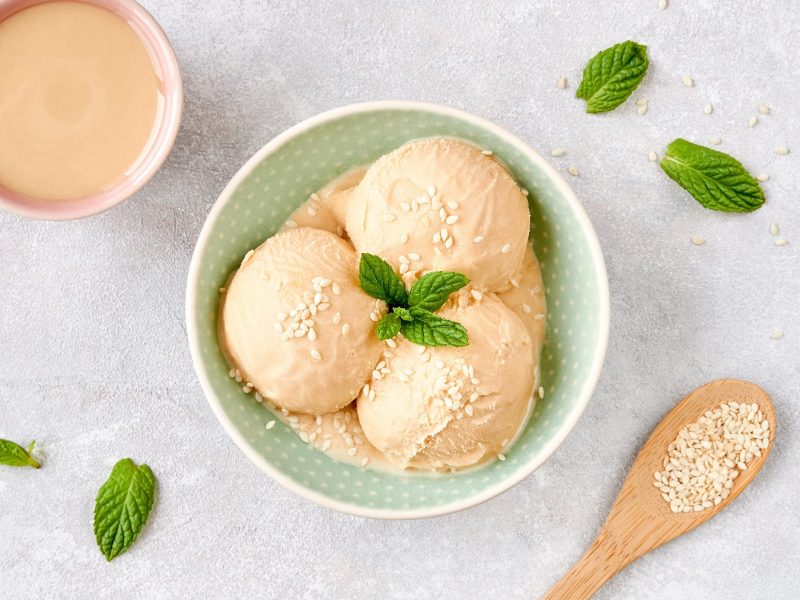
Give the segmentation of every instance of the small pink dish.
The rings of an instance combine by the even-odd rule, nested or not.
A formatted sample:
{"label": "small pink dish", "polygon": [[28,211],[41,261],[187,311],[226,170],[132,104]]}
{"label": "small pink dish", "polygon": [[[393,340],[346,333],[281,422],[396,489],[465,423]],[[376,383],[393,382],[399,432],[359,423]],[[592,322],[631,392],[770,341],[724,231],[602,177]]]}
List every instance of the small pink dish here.
{"label": "small pink dish", "polygon": [[[149,12],[134,0],[76,0],[107,9],[121,18],[136,32],[149,55],[160,84],[159,106],[150,139],[137,160],[121,180],[110,187],[91,195],[66,201],[46,201],[16,193],[0,184],[0,208],[30,218],[50,220],[64,220],[81,218],[102,212],[126,200],[148,182],[163,164],[174,145],[181,119],[183,100],[182,82],[176,57],[165,33]],[[21,10],[53,0],[0,0],[0,22]]]}

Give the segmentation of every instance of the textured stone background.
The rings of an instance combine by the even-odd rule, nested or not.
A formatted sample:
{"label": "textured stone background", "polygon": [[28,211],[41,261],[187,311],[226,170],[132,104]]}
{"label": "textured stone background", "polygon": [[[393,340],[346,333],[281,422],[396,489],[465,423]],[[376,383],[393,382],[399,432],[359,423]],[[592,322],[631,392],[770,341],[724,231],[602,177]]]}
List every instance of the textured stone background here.
{"label": "textured stone background", "polygon": [[[597,598],[796,598],[800,571],[800,219],[798,85],[800,78],[800,16],[790,2],[674,0],[661,12],[656,0],[499,2],[313,2],[146,0],[174,43],[184,74],[186,101],[183,124],[172,156],[154,180],[131,201],[101,216],[70,223],[43,223],[0,214],[0,438],[40,440],[43,470],[0,469],[0,594],[5,598],[184,598],[525,599],[541,596],[582,552],[601,524],[637,449],[660,418],[687,391],[721,375],[751,379],[772,393],[778,412],[779,438],[769,462],[750,489],[714,521],[631,565],[600,592]],[[233,444],[212,415],[193,373],[186,342],[183,310],[186,269],[204,217],[226,182],[257,149],[291,124],[334,106],[374,99],[417,99],[452,105],[497,121],[545,153],[555,146],[567,148],[566,157],[551,160],[561,172],[574,163],[582,176],[570,180],[597,229],[608,265],[612,297],[612,331],[608,357],[598,390],[572,435],[549,461],[517,487],[484,505],[451,516],[418,522],[378,522],[337,514],[295,497],[262,474]],[[703,143],[714,134],[753,171],[769,173],[767,206],[752,215],[725,215],[704,210],[647,160],[647,153],[681,135]],[[126,455],[150,464],[160,479],[159,498],[150,522],[132,551],[107,565],[94,544],[91,527],[93,497],[114,461]],[[632,101],[607,116],[587,116],[573,95],[585,60],[598,50],[629,37],[649,46],[652,66],[636,97],[649,98],[648,114],[639,117]],[[768,102],[774,111],[751,130],[745,125],[759,102]],[[774,221],[791,244],[776,248],[768,231]],[[780,143],[794,150],[787,158],[773,154]],[[567,92],[555,89],[560,74],[570,79]],[[684,73],[696,78],[690,90],[679,80]],[[706,246],[692,246],[692,235],[705,236]],[[716,110],[710,117],[701,110],[711,100]],[[773,329],[784,330],[784,339],[770,340]]]}

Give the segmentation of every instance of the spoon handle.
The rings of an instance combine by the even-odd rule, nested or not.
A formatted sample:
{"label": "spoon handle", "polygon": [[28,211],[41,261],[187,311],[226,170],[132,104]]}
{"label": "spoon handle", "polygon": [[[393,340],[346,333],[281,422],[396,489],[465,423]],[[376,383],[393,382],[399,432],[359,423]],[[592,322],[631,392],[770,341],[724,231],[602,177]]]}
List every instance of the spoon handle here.
{"label": "spoon handle", "polygon": [[609,579],[623,567],[624,563],[615,556],[614,545],[608,542],[608,538],[602,530],[597,538],[580,559],[548,593],[543,600],[587,600]]}

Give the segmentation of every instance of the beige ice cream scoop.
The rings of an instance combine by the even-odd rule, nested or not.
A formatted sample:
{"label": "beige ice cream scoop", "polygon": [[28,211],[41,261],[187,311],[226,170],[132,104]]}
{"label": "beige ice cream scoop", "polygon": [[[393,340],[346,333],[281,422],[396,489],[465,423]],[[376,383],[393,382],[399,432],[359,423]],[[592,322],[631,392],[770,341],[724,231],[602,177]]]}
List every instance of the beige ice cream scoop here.
{"label": "beige ice cream scoop", "polygon": [[397,466],[431,470],[466,467],[496,456],[513,440],[524,422],[530,406],[535,359],[530,338],[519,318],[493,294],[486,294],[479,303],[471,299],[467,306],[459,306],[455,300],[438,315],[461,322],[468,332],[470,345],[463,347],[421,347],[398,336],[396,349],[390,351],[357,401],[358,416],[366,438]]}
{"label": "beige ice cream scoop", "polygon": [[259,392],[280,407],[303,413],[320,414],[338,410],[352,402],[379,359],[384,346],[376,337],[370,314],[376,309],[376,301],[364,293],[358,285],[355,253],[346,241],[329,232],[308,228],[297,228],[277,234],[246,256],[228,287],[222,314],[222,338],[230,357],[247,381],[252,383]]}
{"label": "beige ice cream scoop", "polygon": [[476,287],[490,292],[506,289],[522,261],[528,235],[530,218],[527,200],[510,174],[493,158],[482,154],[481,149],[454,139],[437,138],[413,141],[381,157],[369,168],[360,184],[355,189],[347,207],[346,229],[357,251],[375,254],[385,259],[397,269],[411,273],[437,270],[458,271],[468,276]]}

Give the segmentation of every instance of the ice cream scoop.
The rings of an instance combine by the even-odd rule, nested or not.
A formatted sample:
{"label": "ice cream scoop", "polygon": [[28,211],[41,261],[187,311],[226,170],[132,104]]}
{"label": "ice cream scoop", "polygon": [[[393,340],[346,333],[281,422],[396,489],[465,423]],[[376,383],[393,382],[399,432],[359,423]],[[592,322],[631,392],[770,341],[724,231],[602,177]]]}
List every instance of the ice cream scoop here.
{"label": "ice cream scoop", "polygon": [[357,251],[381,256],[401,272],[423,272],[435,270],[458,271],[468,276],[476,287],[490,291],[500,291],[508,288],[522,261],[525,250],[530,221],[528,203],[521,189],[501,164],[472,145],[455,139],[434,138],[413,141],[381,157],[370,167],[353,193],[347,206],[346,230]]}
{"label": "ice cream scoop", "polygon": [[356,278],[356,256],[349,244],[334,234],[312,228],[297,228],[273,236],[255,250],[248,253],[228,286],[222,313],[222,339],[231,360],[241,372],[243,378],[278,406],[301,413],[320,414],[338,410],[351,402],[369,376],[381,354],[383,346],[376,337],[370,314],[376,310],[376,301],[362,291]]}
{"label": "ice cream scoop", "polygon": [[523,262],[516,276],[511,280],[512,286],[506,291],[498,294],[499,299],[516,313],[526,328],[531,338],[535,356],[539,356],[544,341],[546,330],[546,303],[544,287],[540,266],[531,246],[528,245]]}
{"label": "ice cream scoop", "polygon": [[358,398],[357,407],[359,420],[367,439],[396,466],[428,470],[440,470],[466,467],[496,456],[514,439],[527,416],[532,390],[535,358],[530,338],[519,318],[493,294],[485,294],[479,302],[472,298],[462,307],[456,299],[438,314],[442,317],[458,321],[467,329],[470,345],[463,347],[422,347],[398,337],[396,349],[388,351]]}

